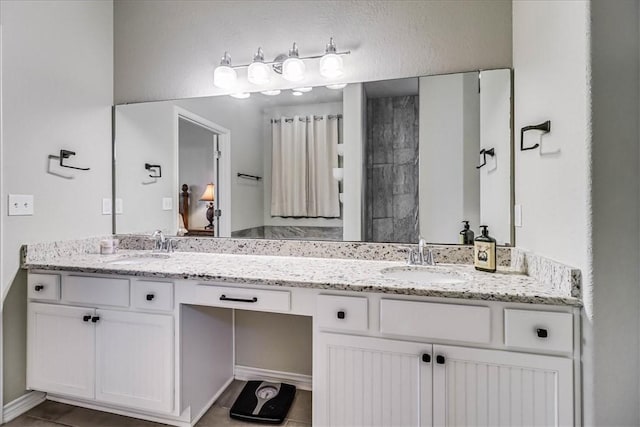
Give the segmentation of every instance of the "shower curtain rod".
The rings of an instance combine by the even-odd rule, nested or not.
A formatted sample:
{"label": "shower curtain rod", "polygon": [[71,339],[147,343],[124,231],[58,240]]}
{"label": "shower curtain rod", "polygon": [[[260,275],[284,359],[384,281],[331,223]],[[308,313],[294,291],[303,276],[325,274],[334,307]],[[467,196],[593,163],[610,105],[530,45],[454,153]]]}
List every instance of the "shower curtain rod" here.
{"label": "shower curtain rod", "polygon": [[[271,123],[279,123],[284,119],[286,123],[287,122],[291,122],[295,119],[293,118],[283,118],[279,119],[271,119]],[[337,114],[339,115],[328,115],[327,118],[330,119],[342,119],[342,114]],[[323,120],[325,116],[313,116],[314,120]],[[299,117],[299,120],[304,122],[308,122],[310,120],[306,117]]]}

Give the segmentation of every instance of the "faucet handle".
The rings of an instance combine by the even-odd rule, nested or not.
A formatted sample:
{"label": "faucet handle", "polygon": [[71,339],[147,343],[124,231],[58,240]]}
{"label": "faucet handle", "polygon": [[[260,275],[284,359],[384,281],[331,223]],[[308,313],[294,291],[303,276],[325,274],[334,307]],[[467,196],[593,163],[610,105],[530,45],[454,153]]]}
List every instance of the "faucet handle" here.
{"label": "faucet handle", "polygon": [[433,252],[434,251],[430,248],[429,248],[424,256],[424,261],[422,262],[426,265],[430,266],[434,266],[436,265],[435,258]]}
{"label": "faucet handle", "polygon": [[407,261],[407,265],[416,265],[418,262],[418,252],[413,248],[411,248],[408,253]]}

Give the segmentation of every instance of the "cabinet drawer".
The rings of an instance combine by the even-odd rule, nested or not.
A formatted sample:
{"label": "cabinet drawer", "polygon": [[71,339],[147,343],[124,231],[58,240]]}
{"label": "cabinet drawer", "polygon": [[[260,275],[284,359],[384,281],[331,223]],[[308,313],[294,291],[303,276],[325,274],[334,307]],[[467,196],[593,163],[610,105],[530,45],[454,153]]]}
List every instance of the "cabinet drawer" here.
{"label": "cabinet drawer", "polygon": [[62,282],[62,299],[66,302],[86,304],[93,306],[106,306],[129,307],[129,279],[103,278],[79,276],[66,276]]}
{"label": "cabinet drawer", "polygon": [[380,329],[381,333],[426,338],[478,343],[489,343],[491,333],[491,315],[489,307],[459,305],[383,299],[380,302]]}
{"label": "cabinet drawer", "polygon": [[202,305],[208,305],[252,310],[275,311],[285,312],[290,310],[290,291],[275,291],[258,289],[219,286],[215,285],[201,285],[197,286],[196,293],[197,301],[202,301]]}
{"label": "cabinet drawer", "polygon": [[60,298],[60,276],[53,274],[40,274],[30,273],[28,276],[28,298],[33,299],[51,301],[58,301]]}
{"label": "cabinet drawer", "polygon": [[510,347],[571,353],[573,349],[573,316],[569,313],[550,312],[526,310],[505,309],[504,314],[505,336],[505,346]]}
{"label": "cabinet drawer", "polygon": [[317,297],[316,320],[321,329],[347,330],[356,331],[364,331],[368,330],[368,299],[365,297],[351,297],[327,295],[321,295]]}
{"label": "cabinet drawer", "polygon": [[173,283],[165,282],[141,281],[137,281],[132,284],[133,293],[132,302],[133,307],[138,309],[153,310],[169,311],[173,309]]}

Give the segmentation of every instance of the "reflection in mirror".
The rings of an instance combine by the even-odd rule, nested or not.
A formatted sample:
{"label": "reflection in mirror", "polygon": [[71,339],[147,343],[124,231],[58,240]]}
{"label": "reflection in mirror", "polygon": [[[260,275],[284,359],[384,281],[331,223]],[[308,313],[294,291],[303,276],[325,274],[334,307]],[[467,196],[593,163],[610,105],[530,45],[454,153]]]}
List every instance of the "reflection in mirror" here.
{"label": "reflection in mirror", "polygon": [[[167,233],[195,236],[377,241],[382,242],[416,242],[420,236],[433,243],[458,243],[463,220],[468,220],[476,233],[481,223],[489,225],[490,233],[502,244],[511,244],[511,115],[510,70],[483,71],[481,79],[478,72],[353,84],[339,91],[321,87],[296,95],[287,89],[274,96],[255,93],[247,100],[224,96],[124,105],[116,106],[115,171],[115,198],[122,201],[115,220],[117,233],[149,233],[158,228]],[[151,177],[146,164],[160,165],[162,177]],[[486,165],[476,169],[486,157]]]}

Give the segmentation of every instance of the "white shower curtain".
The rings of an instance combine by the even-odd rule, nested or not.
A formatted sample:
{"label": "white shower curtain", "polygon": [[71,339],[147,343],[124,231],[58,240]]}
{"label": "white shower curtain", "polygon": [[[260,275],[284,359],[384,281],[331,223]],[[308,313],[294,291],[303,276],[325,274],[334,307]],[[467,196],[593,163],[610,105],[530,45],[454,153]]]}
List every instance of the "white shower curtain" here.
{"label": "white shower curtain", "polygon": [[272,122],[272,182],[271,215],[285,217],[321,217],[336,218],[340,215],[338,182],[332,177],[332,169],[337,166],[338,120],[324,116],[319,121],[312,116],[294,116],[292,120],[284,118]]}

